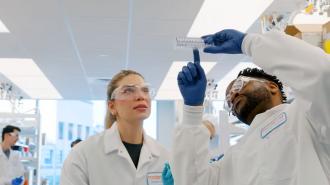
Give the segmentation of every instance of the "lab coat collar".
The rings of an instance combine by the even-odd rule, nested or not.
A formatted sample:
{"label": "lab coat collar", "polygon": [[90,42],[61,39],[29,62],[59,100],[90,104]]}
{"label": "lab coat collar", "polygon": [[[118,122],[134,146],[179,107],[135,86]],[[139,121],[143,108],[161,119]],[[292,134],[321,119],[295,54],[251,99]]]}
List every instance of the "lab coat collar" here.
{"label": "lab coat collar", "polygon": [[278,105],[268,110],[263,113],[256,115],[251,124],[249,129],[245,135],[244,139],[245,137],[249,135],[260,126],[268,119],[269,119],[278,113],[283,111],[283,110],[289,105],[284,103],[279,105]]}
{"label": "lab coat collar", "polygon": [[158,156],[156,157],[160,156],[160,151],[158,147],[158,143],[157,145],[156,141],[151,138],[143,131],[143,135],[144,141],[143,145],[148,149],[153,156]]}
{"label": "lab coat collar", "polygon": [[[158,158],[160,155],[160,148],[158,148],[156,141],[151,138],[144,133],[146,132],[143,132],[143,139],[144,137],[143,145],[141,151],[139,160],[138,169],[144,168],[143,167],[143,166],[151,161],[155,158]],[[139,169],[138,171],[140,171]]]}
{"label": "lab coat collar", "polygon": [[[3,149],[2,150],[2,145],[1,144],[3,143],[0,143],[0,156],[5,156]],[[11,154],[12,153],[12,149],[10,149]]]}
{"label": "lab coat collar", "polygon": [[2,148],[1,143],[0,144],[0,158],[6,158],[4,159],[10,160],[12,155],[13,155],[13,151],[15,150],[10,149],[10,152],[9,159],[8,158],[5,154]]}
{"label": "lab coat collar", "polygon": [[6,154],[4,154],[1,144],[3,143],[0,143],[0,157]]}
{"label": "lab coat collar", "polygon": [[122,149],[123,147],[122,141],[121,141],[119,132],[117,127],[117,123],[115,122],[110,128],[104,131],[104,150],[106,154],[108,154],[114,151]]}
{"label": "lab coat collar", "polygon": [[[107,129],[104,134],[104,150],[106,154],[108,154],[114,151],[124,149],[125,147],[122,142],[120,136],[116,121],[114,124],[110,127],[112,128]],[[149,153],[154,156],[160,156],[160,152],[158,148],[157,147],[157,143],[144,132],[146,131],[143,131],[143,139],[144,137],[143,144],[143,148],[145,148],[145,152],[144,150],[143,152]]]}

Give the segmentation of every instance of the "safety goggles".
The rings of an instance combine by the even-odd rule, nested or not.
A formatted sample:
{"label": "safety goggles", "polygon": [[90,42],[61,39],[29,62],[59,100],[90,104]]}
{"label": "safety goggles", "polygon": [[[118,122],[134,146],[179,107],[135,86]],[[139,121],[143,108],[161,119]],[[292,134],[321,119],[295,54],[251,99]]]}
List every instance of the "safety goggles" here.
{"label": "safety goggles", "polygon": [[226,97],[227,108],[231,111],[233,107],[232,102],[232,96],[237,93],[238,93],[245,87],[248,82],[253,81],[265,82],[268,80],[265,80],[257,78],[244,76],[240,76],[234,81],[229,91],[227,92]]}
{"label": "safety goggles", "polygon": [[116,88],[111,95],[111,100],[132,100],[136,99],[139,95],[144,95],[142,96],[148,99],[152,99],[154,95],[154,90],[155,89],[151,88],[150,84],[140,84],[142,85],[134,84],[129,84],[127,85],[122,85]]}

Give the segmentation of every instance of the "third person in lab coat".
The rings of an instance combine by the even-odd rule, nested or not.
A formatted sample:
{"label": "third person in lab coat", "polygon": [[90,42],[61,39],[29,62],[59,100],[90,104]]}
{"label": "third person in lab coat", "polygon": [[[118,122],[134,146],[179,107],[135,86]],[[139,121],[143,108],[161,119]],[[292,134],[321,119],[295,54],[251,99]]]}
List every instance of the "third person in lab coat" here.
{"label": "third person in lab coat", "polygon": [[12,150],[12,148],[16,143],[19,139],[19,135],[21,130],[20,128],[12,125],[8,125],[3,128],[2,133],[2,141],[0,144],[0,185],[21,185],[23,182],[23,178],[25,171],[24,167],[21,161],[21,156],[18,151]]}
{"label": "third person in lab coat", "polygon": [[161,173],[165,163],[168,159],[168,153],[159,143],[147,135],[143,129],[143,121],[149,117],[151,108],[151,88],[144,80],[141,74],[131,70],[123,70],[112,78],[108,86],[107,97],[108,95],[108,109],[106,123],[106,130],[99,134],[91,137],[83,141],[73,148],[65,162],[62,170],[61,181],[61,185],[157,185],[162,184],[161,179]]}
{"label": "third person in lab coat", "polygon": [[[217,33],[203,37],[206,43],[213,45],[203,50],[208,53],[221,53],[238,54],[243,53],[252,57],[253,62],[265,70],[253,69],[247,69],[241,72],[229,85],[226,92],[226,100],[233,114],[246,124],[250,125],[249,129],[237,144],[225,152],[223,159],[216,163],[210,164],[208,157],[208,145],[209,135],[203,131],[202,122],[203,105],[206,83],[206,77],[200,64],[198,51],[194,51],[195,62],[186,65],[178,75],[178,84],[184,99],[183,123],[176,128],[174,138],[172,171],[174,178],[174,182],[178,185],[312,185],[330,185],[330,179],[330,79],[330,57],[322,50],[296,38],[274,31],[263,35],[255,34],[244,34],[235,30],[224,30]],[[282,91],[282,85],[279,79],[292,88],[296,98],[291,104],[285,103],[285,96]]]}

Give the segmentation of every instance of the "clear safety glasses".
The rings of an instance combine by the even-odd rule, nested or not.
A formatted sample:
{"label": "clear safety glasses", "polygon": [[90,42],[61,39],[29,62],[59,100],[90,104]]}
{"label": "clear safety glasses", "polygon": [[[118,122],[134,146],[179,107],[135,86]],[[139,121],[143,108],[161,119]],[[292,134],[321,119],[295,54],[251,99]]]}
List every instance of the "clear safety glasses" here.
{"label": "clear safety glasses", "polygon": [[240,76],[234,81],[229,91],[227,92],[226,97],[226,101],[227,105],[226,105],[229,111],[232,111],[233,105],[232,106],[232,101],[233,95],[240,92],[245,86],[248,82],[253,81],[266,82],[267,80],[260,79],[252,77],[242,76]]}
{"label": "clear safety glasses", "polygon": [[153,88],[151,88],[150,84],[144,84],[140,85],[134,84],[131,84],[127,85],[123,85],[116,88],[113,92],[111,96],[111,100],[132,100],[137,98],[137,97],[142,95],[143,97],[148,99],[152,99],[155,93],[153,92],[155,92]]}

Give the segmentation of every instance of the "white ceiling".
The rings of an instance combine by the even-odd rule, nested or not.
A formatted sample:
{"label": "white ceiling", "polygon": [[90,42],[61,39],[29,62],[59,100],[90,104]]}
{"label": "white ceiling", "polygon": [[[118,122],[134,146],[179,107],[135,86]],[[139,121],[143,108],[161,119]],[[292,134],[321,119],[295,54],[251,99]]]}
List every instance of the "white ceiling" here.
{"label": "white ceiling", "polygon": [[[159,88],[167,72],[173,61],[183,61],[192,59],[192,51],[175,49],[175,36],[186,36],[204,0],[168,0],[164,1],[156,0],[68,0],[12,0],[8,1],[2,0],[0,4],[0,18],[10,31],[10,34],[0,34],[0,58],[32,58],[58,91],[64,99],[75,99],[88,100],[105,99],[106,80],[101,79],[109,79],[120,70],[127,68],[139,71],[154,87]],[[208,73],[209,77],[219,80],[240,61],[249,61],[246,57],[239,55],[218,55],[202,54],[201,59],[207,61],[217,61],[217,65]],[[257,22],[249,31],[259,31]]]}

